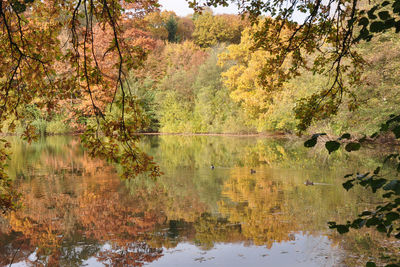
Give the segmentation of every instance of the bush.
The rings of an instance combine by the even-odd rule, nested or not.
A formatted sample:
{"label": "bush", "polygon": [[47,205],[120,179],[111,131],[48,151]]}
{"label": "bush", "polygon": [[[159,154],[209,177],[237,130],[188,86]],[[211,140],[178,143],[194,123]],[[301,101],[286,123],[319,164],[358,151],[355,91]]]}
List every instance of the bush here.
{"label": "bush", "polygon": [[41,118],[36,118],[38,119],[33,120],[31,124],[31,125],[35,127],[38,134],[42,135],[42,136],[46,134],[47,122],[47,121]]}
{"label": "bush", "polygon": [[64,134],[69,133],[71,129],[70,128],[68,124],[66,124],[64,120],[59,117],[58,117],[54,119],[56,120],[51,120],[51,121],[47,123],[46,129],[46,133],[49,134]]}

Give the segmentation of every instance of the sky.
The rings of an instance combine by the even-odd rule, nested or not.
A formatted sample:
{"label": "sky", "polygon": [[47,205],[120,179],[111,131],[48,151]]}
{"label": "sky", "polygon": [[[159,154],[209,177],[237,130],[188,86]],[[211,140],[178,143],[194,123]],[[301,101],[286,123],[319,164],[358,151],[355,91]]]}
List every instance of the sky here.
{"label": "sky", "polygon": [[[173,11],[179,16],[185,16],[194,13],[192,9],[188,7],[188,4],[186,0],[159,0],[159,3],[162,5],[161,10],[164,10]],[[223,7],[213,8],[214,14],[238,14],[238,10],[236,5],[231,4],[229,7]],[[305,14],[299,12],[295,12],[293,17],[294,21],[296,21],[302,24],[306,16]]]}
{"label": "sky", "polygon": [[[159,2],[162,6],[162,10],[174,11],[178,16],[185,16],[194,12],[192,9],[188,7],[188,5],[187,1],[183,0],[159,0]],[[236,14],[238,13],[237,7],[232,5],[226,8],[222,7],[214,8],[213,7],[214,13],[219,14],[225,13]]]}

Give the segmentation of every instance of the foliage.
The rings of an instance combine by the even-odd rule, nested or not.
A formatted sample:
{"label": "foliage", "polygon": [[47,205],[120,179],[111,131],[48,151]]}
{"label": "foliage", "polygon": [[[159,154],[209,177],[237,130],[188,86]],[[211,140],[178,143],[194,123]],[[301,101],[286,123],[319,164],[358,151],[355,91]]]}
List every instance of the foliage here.
{"label": "foliage", "polygon": [[[219,133],[230,132],[247,132],[252,130],[246,120],[247,118],[243,113],[237,104],[232,101],[229,95],[229,90],[221,83],[221,74],[224,69],[217,65],[217,60],[218,52],[222,49],[215,49],[206,54],[200,50],[200,48],[192,43],[185,42],[185,43],[174,45],[170,44],[165,48],[163,58],[167,60],[164,78],[158,82],[155,97],[155,101],[159,104],[157,110],[156,114],[160,124],[160,132],[185,132],[206,133],[215,132]],[[196,53],[189,53],[195,49]]]}
{"label": "foliage", "polygon": [[19,207],[20,203],[18,203],[18,199],[20,195],[17,192],[12,184],[12,180],[10,179],[5,171],[5,162],[8,158],[7,154],[10,152],[8,150],[10,146],[10,143],[3,139],[0,139],[0,194],[0,209],[2,213],[6,213],[10,210],[15,210]]}
{"label": "foliage", "polygon": [[[261,84],[266,90],[275,90],[280,88],[283,83],[301,74],[301,70],[309,70],[327,77],[327,84],[320,88],[310,96],[303,98],[298,104],[295,110],[296,116],[299,120],[298,129],[303,132],[316,120],[325,119],[337,113],[344,96],[349,97],[355,102],[356,98],[352,88],[358,85],[365,61],[355,49],[355,44],[362,39],[369,40],[375,33],[396,27],[397,12],[396,1],[383,1],[378,3],[372,8],[356,0],[351,0],[343,2],[330,2],[316,1],[312,3],[300,0],[296,1],[274,1],[252,0],[244,1],[207,0],[203,1],[188,1],[197,10],[205,6],[227,5],[231,2],[237,4],[240,11],[248,15],[253,24],[259,23],[262,14],[269,14],[270,18],[263,19],[261,26],[253,35],[255,40],[254,49],[261,49],[270,55],[259,71]],[[379,8],[388,9],[394,14],[382,11],[379,18],[374,14]],[[296,20],[297,14],[304,14],[304,19]],[[354,110],[356,105],[352,104],[348,106],[350,111]],[[373,20],[374,27],[369,28],[369,20]],[[361,38],[356,35],[359,31]]]}
{"label": "foliage", "polygon": [[159,12],[155,11],[157,12],[152,12],[148,14],[143,18],[145,25],[145,30],[151,33],[152,37],[156,39],[165,40],[167,40],[168,36],[168,32],[166,28],[165,27],[165,23],[166,17],[165,17],[167,13]]}
{"label": "foliage", "polygon": [[130,81],[130,86],[129,91],[131,95],[135,96],[137,102],[142,109],[143,114],[146,119],[148,123],[148,127],[143,127],[142,131],[147,132],[157,132],[159,128],[159,123],[158,118],[156,113],[157,111],[155,98],[156,94],[155,90],[152,90],[155,82],[149,79],[142,81],[144,82],[135,81],[131,78],[134,81]]}
{"label": "foliage", "polygon": [[64,117],[59,115],[57,116],[55,116],[51,121],[47,123],[46,128],[46,133],[49,134],[64,134],[71,133],[71,129],[70,129],[69,125]]}
{"label": "foliage", "polygon": [[173,15],[172,17],[172,14],[166,22],[165,27],[167,29],[168,33],[168,41],[171,42],[176,42],[178,41],[177,32],[178,28],[178,24]]}
{"label": "foliage", "polygon": [[[370,135],[378,130],[381,123],[387,119],[391,113],[397,114],[400,112],[398,103],[399,99],[398,95],[400,91],[398,86],[399,48],[400,41],[394,33],[385,33],[367,43],[357,45],[356,50],[364,57],[366,64],[360,80],[361,84],[357,86],[353,89],[353,93],[358,96],[356,103],[350,98],[343,97],[343,107],[340,108],[337,115],[329,120],[328,128],[323,122],[313,125],[310,131],[324,131],[331,134],[338,135],[344,132],[351,132],[354,134],[365,134]],[[349,112],[347,107],[355,105],[356,109]],[[377,51],[373,54],[369,51]]]}
{"label": "foliage", "polygon": [[180,41],[192,40],[192,35],[194,31],[195,27],[195,26],[192,19],[185,17],[180,17],[178,21],[178,25],[177,34]]}
{"label": "foliage", "polygon": [[[30,111],[20,112],[28,105],[33,105],[46,119],[61,106],[71,100],[70,108],[74,121],[78,121],[80,116],[96,118],[97,127],[88,127],[84,140],[87,140],[93,154],[99,153],[112,159],[113,145],[117,142],[124,142],[129,149],[122,153],[128,162],[149,162],[141,151],[134,151],[127,134],[133,130],[128,128],[124,121],[126,88],[123,81],[128,70],[138,68],[145,58],[147,51],[153,47],[146,33],[140,31],[135,27],[137,20],[158,7],[157,1],[147,0],[122,2],[113,0],[99,1],[70,1],[47,0],[43,1],[0,1],[0,56],[2,60],[0,68],[0,128],[15,132],[17,121],[23,121],[23,137],[31,140],[35,138],[38,131],[44,133],[47,125],[43,119],[30,115]],[[121,112],[117,121],[112,122],[108,121],[105,115],[105,107],[112,103],[118,90],[121,94]],[[116,138],[113,131],[107,131],[111,128],[119,133],[120,138]],[[147,167],[137,169],[140,171],[150,171]],[[153,167],[151,167],[150,175],[156,175]],[[97,138],[107,134],[111,134],[105,138]],[[79,99],[78,106],[72,103]],[[114,140],[107,144],[103,144],[109,140]],[[139,111],[131,108],[131,112]],[[10,121],[10,117],[16,118]]]}
{"label": "foliage", "polygon": [[192,35],[194,39],[195,43],[201,47],[210,47],[218,45],[220,43],[239,43],[241,38],[241,33],[246,23],[245,21],[241,20],[239,16],[231,15],[214,15],[208,11],[194,17],[194,25],[195,29]]}
{"label": "foliage", "polygon": [[[148,118],[142,116],[142,109],[140,105],[133,96],[125,96],[119,93],[115,98],[114,102],[106,112],[102,121],[97,121],[94,119],[88,121],[86,131],[82,134],[81,138],[84,144],[91,156],[96,156],[122,165],[123,170],[120,176],[124,179],[129,179],[143,173],[147,173],[154,177],[158,176],[160,173],[159,167],[155,165],[154,159],[143,152],[136,146],[140,137],[137,133],[148,127]],[[121,127],[125,128],[123,135],[117,134]],[[102,131],[99,133],[98,127],[101,127]],[[120,117],[121,112],[124,116]]]}
{"label": "foliage", "polygon": [[[376,206],[375,210],[371,211],[367,210],[358,215],[358,218],[345,224],[338,224],[335,222],[329,222],[330,228],[335,229],[342,234],[349,232],[349,228],[359,229],[363,227],[374,227],[377,231],[385,233],[388,237],[393,236],[400,240],[400,180],[394,178],[390,179],[385,178],[389,174],[382,174],[382,167],[378,166],[372,173],[369,172],[365,173],[349,174],[344,177],[348,179],[342,186],[348,191],[357,184],[366,188],[371,188],[372,192],[376,193],[379,189],[383,189],[383,193],[382,197],[386,200],[380,205]],[[329,153],[331,153],[339,149],[343,143],[347,152],[356,151],[360,149],[362,144],[366,142],[367,138],[366,136],[357,139],[349,140],[352,139],[351,134],[345,133],[338,139],[325,142],[325,146]],[[400,139],[400,116],[391,115],[391,118],[381,125],[380,131],[373,134],[370,138],[377,138],[380,134],[390,132],[396,139]],[[400,158],[398,153],[390,154],[385,157],[384,163],[389,162],[393,164],[397,172],[400,172]],[[306,147],[311,147],[315,146],[319,137],[326,134],[316,134],[304,143]],[[368,266],[377,266],[372,261]]]}
{"label": "foliage", "polygon": [[[162,45],[150,52],[144,68],[134,75],[144,81],[150,76],[154,81],[152,91],[155,96],[154,101],[160,104],[156,116],[158,120],[164,118],[158,130],[169,132],[224,132],[237,133],[275,131],[294,133],[300,120],[295,118],[294,109],[299,106],[298,100],[309,97],[329,82],[323,75],[304,70],[300,72],[300,76],[294,78],[273,90],[265,90],[260,75],[262,66],[269,57],[269,53],[261,49],[253,49],[255,42],[252,37],[262,25],[262,23],[245,28],[242,34],[241,43],[203,51],[191,42]],[[344,96],[342,100],[343,104],[335,117],[328,118],[313,124],[308,131],[323,131],[335,136],[346,130],[358,133],[371,132],[376,128],[375,123],[385,116],[398,110],[397,99],[398,89],[396,77],[398,61],[397,53],[398,40],[391,34],[386,34],[378,40],[373,40],[367,44],[358,45],[355,49],[366,60],[365,72],[360,79],[363,83],[353,88],[353,94],[357,94],[357,102],[351,97]],[[207,64],[208,72],[201,80],[202,68],[198,69],[207,57],[209,59]],[[372,50],[379,50],[388,45],[394,48],[386,53],[368,54]],[[223,114],[224,120],[216,119],[213,114]],[[200,83],[212,86],[200,90]],[[228,116],[233,105],[235,116]],[[218,65],[212,59],[217,55],[219,59]],[[350,112],[346,106],[352,106],[357,108]],[[196,76],[201,83],[193,81]],[[208,79],[207,75],[213,78]]]}
{"label": "foliage", "polygon": [[179,17],[172,11],[156,11],[146,15],[143,19],[143,28],[146,32],[150,32],[153,38],[165,41],[174,42],[180,42],[190,40],[192,39],[192,34],[194,30],[194,24],[192,19],[185,17]]}
{"label": "foliage", "polygon": [[241,44],[228,46],[226,52],[221,54],[219,58],[221,66],[227,66],[232,65],[227,71],[222,74],[224,81],[224,85],[230,89],[232,98],[237,102],[242,103],[243,108],[252,119],[258,119],[262,122],[265,118],[264,116],[270,103],[270,95],[260,85],[260,81],[258,77],[260,73],[260,68],[264,63],[268,55],[263,51],[259,50],[254,52],[250,49],[254,43],[252,36],[251,29],[247,28],[243,33]]}
{"label": "foliage", "polygon": [[[219,64],[228,68],[222,74],[224,85],[231,90],[231,96],[234,101],[240,103],[241,108],[251,121],[250,123],[255,126],[258,131],[273,130],[295,131],[294,123],[296,123],[292,109],[293,109],[297,98],[307,96],[313,92],[308,87],[311,81],[315,81],[319,82],[317,78],[310,75],[300,78],[295,79],[290,83],[282,84],[279,89],[267,90],[263,87],[261,77],[262,67],[266,64],[270,56],[269,53],[262,49],[253,49],[255,42],[252,36],[262,27],[263,23],[259,23],[245,29],[242,34],[241,42],[236,45],[229,45],[226,50],[219,55]],[[300,83],[302,78],[306,83]],[[272,79],[277,76],[273,76]]]}

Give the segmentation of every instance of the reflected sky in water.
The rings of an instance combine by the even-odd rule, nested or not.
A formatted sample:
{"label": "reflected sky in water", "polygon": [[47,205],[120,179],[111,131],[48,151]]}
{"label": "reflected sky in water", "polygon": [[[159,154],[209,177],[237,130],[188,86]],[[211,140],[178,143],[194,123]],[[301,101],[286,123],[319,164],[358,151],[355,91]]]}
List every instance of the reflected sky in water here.
{"label": "reflected sky in water", "polygon": [[[163,255],[161,258],[151,263],[143,263],[144,265],[155,267],[194,266],[228,266],[232,267],[251,266],[290,266],[309,267],[336,266],[340,265],[340,261],[342,254],[340,250],[336,247],[332,247],[332,243],[328,238],[323,236],[317,237],[299,234],[295,234],[293,241],[274,244],[270,249],[260,246],[247,246],[242,243],[229,244],[219,243],[215,244],[213,249],[205,251],[190,243],[181,242],[174,248],[164,248]],[[100,262],[96,257],[92,257],[81,264],[87,266],[103,266],[112,262]],[[106,251],[112,248],[111,244],[106,244],[99,250]],[[34,262],[37,257],[35,252],[27,257]],[[23,262],[13,264],[13,266],[30,266]],[[84,249],[78,246],[74,248],[78,253]]]}

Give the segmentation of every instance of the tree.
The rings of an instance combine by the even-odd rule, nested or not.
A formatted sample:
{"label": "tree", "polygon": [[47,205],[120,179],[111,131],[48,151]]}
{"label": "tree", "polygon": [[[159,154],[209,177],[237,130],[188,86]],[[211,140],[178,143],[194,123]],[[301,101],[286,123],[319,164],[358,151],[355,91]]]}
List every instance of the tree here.
{"label": "tree", "polygon": [[180,17],[178,21],[178,25],[177,34],[180,41],[192,40],[192,35],[194,31],[195,27],[192,19],[185,17]]}
{"label": "tree", "polygon": [[253,28],[246,28],[243,32],[242,39],[240,44],[234,44],[227,47],[226,51],[219,55],[219,64],[228,68],[222,75],[224,85],[230,90],[232,99],[236,102],[239,103],[250,119],[254,121],[258,129],[261,130],[266,118],[265,116],[271,103],[271,91],[266,90],[262,87],[260,77],[262,67],[267,61],[269,56],[267,52],[261,49],[254,51],[250,50],[254,44],[252,33],[256,30],[257,26],[256,24]]}
{"label": "tree", "polygon": [[232,43],[240,43],[241,32],[246,24],[246,21],[240,19],[240,17],[235,15],[213,15],[211,11],[207,11],[200,15],[195,16],[194,21],[195,29],[192,35],[195,41],[195,43],[202,47],[209,47],[214,46],[221,42]]}
{"label": "tree", "polygon": [[165,27],[165,23],[164,18],[160,12],[154,12],[147,14],[144,18],[145,26],[144,26],[146,30],[150,32],[152,34],[153,38],[163,40],[167,40],[168,36],[168,32],[166,28]]}
{"label": "tree", "polygon": [[[156,10],[158,5],[156,0],[123,1],[111,0],[80,0],[76,1],[46,0],[42,1],[26,0],[1,0],[0,5],[0,56],[2,60],[0,67],[0,129],[7,124],[9,132],[15,130],[15,122],[25,117],[20,108],[32,103],[48,112],[54,109],[59,101],[71,98],[80,98],[85,95],[89,96],[91,106],[89,114],[96,122],[88,125],[82,139],[93,156],[98,156],[122,163],[127,167],[124,175],[127,177],[144,172],[157,177],[159,172],[151,158],[139,151],[136,145],[137,138],[133,134],[142,128],[141,110],[134,101],[126,99],[125,75],[129,69],[138,68],[143,60],[145,55],[140,47],[128,43],[123,37],[123,22],[142,18],[145,14]],[[99,58],[96,54],[96,38],[95,25],[100,25],[111,37],[102,44],[106,51],[103,56],[112,56],[115,60],[106,62],[112,64],[113,73],[109,77],[99,64]],[[110,107],[114,104],[120,106],[120,113],[116,116],[107,116],[104,108],[95,101],[97,93],[114,92],[108,103]],[[2,203],[5,208],[13,207],[14,194],[10,192],[6,175],[1,171],[2,191]],[[27,122],[23,136],[29,140],[35,137],[35,127]],[[125,115],[129,111],[136,117],[133,123],[125,123]],[[5,160],[6,151],[2,150],[1,160]],[[68,38],[62,39],[63,32]],[[114,96],[120,95],[119,100]],[[8,145],[3,142],[3,147]]]}
{"label": "tree", "polygon": [[178,24],[174,17],[174,16],[171,15],[167,21],[165,26],[168,32],[168,41],[171,42],[176,42],[178,41],[177,34],[178,28]]}
{"label": "tree", "polygon": [[221,74],[225,69],[217,64],[218,60],[218,53],[223,49],[214,49],[207,60],[200,67],[195,81],[193,87],[195,94],[194,122],[196,132],[215,133],[220,133],[246,130],[245,124],[246,118],[241,111],[239,105],[231,99],[229,89],[222,83]]}

